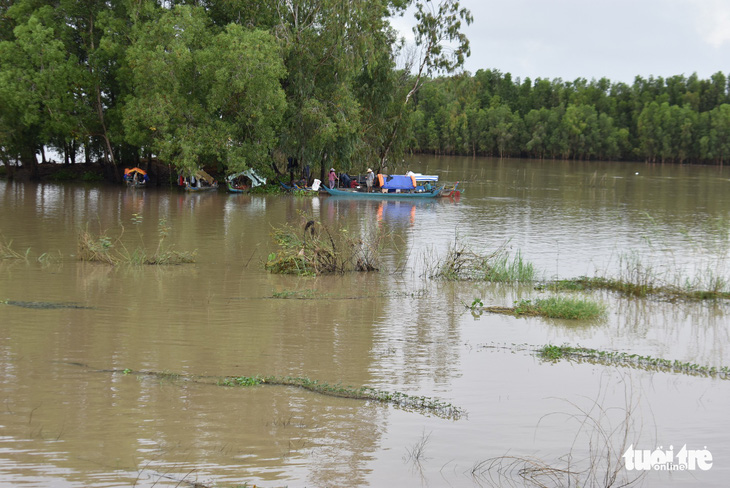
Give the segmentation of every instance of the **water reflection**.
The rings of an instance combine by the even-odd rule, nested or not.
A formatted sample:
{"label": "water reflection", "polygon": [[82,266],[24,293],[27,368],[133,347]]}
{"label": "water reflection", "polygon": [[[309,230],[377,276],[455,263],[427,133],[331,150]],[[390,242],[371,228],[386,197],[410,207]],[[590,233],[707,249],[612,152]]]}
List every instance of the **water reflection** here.
{"label": "water reflection", "polygon": [[[620,254],[632,251],[664,276],[726,275],[730,199],[723,174],[716,169],[571,162],[506,161],[468,158],[423,158],[412,170],[440,174],[443,181],[461,181],[466,190],[461,201],[397,202],[263,195],[185,194],[158,188],[135,191],[107,186],[0,183],[0,231],[20,250],[31,248],[29,261],[0,261],[0,300],[74,302],[91,308],[40,310],[0,305],[0,386],[5,396],[0,418],[0,483],[69,486],[175,486],[181,477],[219,484],[346,486],[381,485],[466,484],[474,482],[463,474],[481,460],[530,445],[547,457],[563,455],[573,436],[556,425],[536,441],[534,426],[552,407],[544,399],[554,396],[573,400],[594,390],[598,375],[611,370],[601,365],[546,363],[512,345],[570,344],[719,366],[730,365],[728,311],[725,302],[670,303],[595,292],[586,296],[606,303],[610,314],[603,321],[577,322],[491,315],[474,318],[465,305],[480,297],[486,305],[511,306],[514,301],[546,296],[529,286],[435,282],[423,273],[423,262],[440,254],[455,242],[467,242],[477,250],[492,250],[506,242],[549,277],[620,273]],[[394,236],[383,249],[380,273],[315,278],[269,275],[261,265],[272,250],[271,229],[313,217],[361,235],[383,232]],[[730,455],[730,446],[720,437],[727,429],[728,382],[632,371],[645,391],[644,406],[656,412],[658,429],[669,442],[710,443],[719,460]],[[227,388],[211,384],[88,371],[127,368],[209,377],[241,375],[285,375],[441,398],[469,411],[469,417],[455,423],[377,404],[323,396],[287,387]],[[165,242],[183,251],[199,250],[195,264],[169,267],[114,267],[76,261],[77,229],[124,232],[121,245],[157,247],[161,219],[171,227]],[[424,431],[434,433],[426,454],[431,460],[418,475],[403,462],[403,456]],[[35,258],[44,252],[61,252],[59,265],[43,267]],[[700,474],[703,485],[722,485],[724,480],[721,470]],[[653,486],[681,486],[683,482],[660,478]],[[484,344],[503,344],[505,349],[479,349]]]}

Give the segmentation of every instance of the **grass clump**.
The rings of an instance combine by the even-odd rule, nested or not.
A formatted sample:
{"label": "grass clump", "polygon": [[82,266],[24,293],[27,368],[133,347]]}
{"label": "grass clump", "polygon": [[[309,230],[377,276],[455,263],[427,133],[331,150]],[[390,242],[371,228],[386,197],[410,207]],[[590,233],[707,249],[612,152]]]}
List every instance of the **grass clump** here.
{"label": "grass clump", "polygon": [[427,265],[429,277],[454,281],[466,281],[509,282],[530,282],[535,280],[536,272],[532,263],[525,261],[519,251],[512,257],[505,244],[491,253],[482,253],[474,252],[465,245],[456,243],[448,247],[445,257]]}
{"label": "grass clump", "polygon": [[542,299],[530,300],[524,299],[516,302],[514,307],[483,306],[481,299],[475,299],[470,306],[465,304],[473,313],[485,312],[519,316],[538,316],[542,317],[572,320],[590,320],[603,317],[606,313],[605,305],[588,300],[556,296]]}
{"label": "grass clump", "polygon": [[273,236],[279,250],[269,254],[265,267],[271,273],[304,275],[339,274],[355,271],[378,271],[380,250],[386,236],[378,230],[372,235],[365,238],[352,234],[344,227],[334,229],[318,221],[302,219],[301,225],[295,226],[286,224],[274,230]]}
{"label": "grass clump", "polygon": [[605,306],[599,303],[583,299],[555,296],[547,298],[532,300],[522,300],[516,304],[515,309],[516,315],[537,315],[552,318],[576,320],[588,320],[603,317],[606,313]]}
{"label": "grass clump", "polygon": [[[142,265],[172,265],[188,263],[194,263],[197,252],[179,251],[165,244],[165,240],[170,230],[165,218],[158,221],[158,243],[156,249],[150,254],[143,245],[138,246],[131,251],[123,244],[122,239],[124,232],[124,226],[117,237],[109,236],[106,231],[99,234],[94,234],[88,231],[88,227],[80,232],[77,243],[77,255],[80,260],[84,261],[105,263],[114,266],[121,264]],[[142,223],[142,217],[136,213],[131,221],[136,225]]]}

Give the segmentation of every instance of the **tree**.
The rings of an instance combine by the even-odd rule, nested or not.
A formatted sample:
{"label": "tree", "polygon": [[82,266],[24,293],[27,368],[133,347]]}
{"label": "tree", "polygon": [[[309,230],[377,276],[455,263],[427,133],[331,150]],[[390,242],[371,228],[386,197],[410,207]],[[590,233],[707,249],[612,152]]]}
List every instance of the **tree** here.
{"label": "tree", "polygon": [[124,119],[128,142],[141,146],[148,146],[162,159],[173,162],[178,169],[189,174],[203,165],[215,165],[235,171],[251,166],[262,170],[276,141],[276,133],[286,104],[279,80],[285,75],[275,40],[267,32],[247,30],[238,25],[231,24],[215,36],[207,15],[202,8],[180,5],[137,27],[134,42],[128,53],[128,62],[132,68],[135,90],[124,109]]}
{"label": "tree", "polygon": [[[274,32],[282,47],[287,76],[284,83],[287,99],[287,109],[280,141],[280,148],[306,165],[320,164],[320,178],[330,164],[346,171],[351,165],[353,156],[359,149],[364,136],[363,117],[367,117],[360,105],[361,99],[371,108],[377,106],[372,102],[378,98],[377,87],[379,82],[391,80],[382,70],[392,70],[386,18],[391,2],[383,0],[372,1],[320,0],[293,0],[279,5],[279,20]],[[355,80],[362,75],[361,81],[375,83],[366,87],[356,88]],[[378,137],[369,126],[368,133],[372,140]],[[389,57],[383,57],[383,50]]]}
{"label": "tree", "polygon": [[[469,41],[460,29],[463,22],[470,24],[474,20],[469,10],[460,7],[458,0],[443,0],[436,8],[430,0],[416,1],[416,15],[417,25],[413,28],[416,46],[421,47],[420,58],[415,65],[416,71],[411,88],[407,93],[403,102],[400,114],[393,122],[392,132],[381,151],[380,160],[380,165],[384,166],[395,141],[404,112],[410,100],[423,84],[425,77],[440,73],[452,73],[463,65],[466,57],[470,55]],[[450,48],[447,44],[456,43],[456,48]]]}
{"label": "tree", "polygon": [[73,114],[79,94],[77,82],[84,74],[78,72],[76,59],[68,53],[62,42],[56,39],[53,28],[46,25],[35,14],[25,22],[18,25],[14,30],[15,41],[0,41],[0,105],[4,108],[0,114],[0,126],[7,137],[3,145],[8,154],[19,154],[22,165],[29,167],[32,177],[37,177],[37,160],[35,154],[50,139],[60,134],[71,134],[76,124]]}

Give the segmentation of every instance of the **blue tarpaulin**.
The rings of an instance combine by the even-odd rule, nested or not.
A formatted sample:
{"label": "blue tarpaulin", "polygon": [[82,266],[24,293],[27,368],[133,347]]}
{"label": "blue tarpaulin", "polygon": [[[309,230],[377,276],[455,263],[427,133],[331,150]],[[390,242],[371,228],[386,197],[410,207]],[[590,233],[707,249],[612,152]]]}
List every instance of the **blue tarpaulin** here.
{"label": "blue tarpaulin", "polygon": [[399,175],[391,175],[389,176],[384,176],[384,183],[382,188],[386,189],[390,189],[411,190],[415,188],[412,177],[411,176]]}

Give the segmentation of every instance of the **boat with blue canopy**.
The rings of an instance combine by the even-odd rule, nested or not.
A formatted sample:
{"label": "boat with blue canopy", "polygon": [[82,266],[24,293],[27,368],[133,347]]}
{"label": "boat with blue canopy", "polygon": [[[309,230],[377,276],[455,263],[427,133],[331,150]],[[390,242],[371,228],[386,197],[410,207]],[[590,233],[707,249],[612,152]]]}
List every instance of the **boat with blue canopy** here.
{"label": "boat with blue canopy", "polygon": [[435,198],[440,196],[441,188],[428,188],[429,186],[419,185],[415,174],[399,175],[386,175],[378,174],[377,179],[379,187],[379,191],[368,192],[361,189],[340,189],[325,187],[325,190],[332,196],[356,198],[375,199],[418,199]]}

